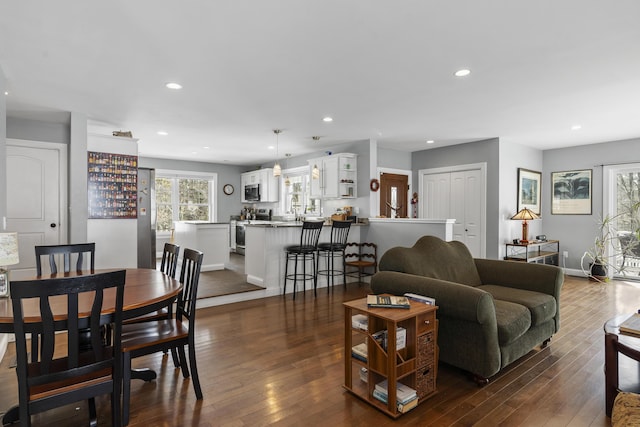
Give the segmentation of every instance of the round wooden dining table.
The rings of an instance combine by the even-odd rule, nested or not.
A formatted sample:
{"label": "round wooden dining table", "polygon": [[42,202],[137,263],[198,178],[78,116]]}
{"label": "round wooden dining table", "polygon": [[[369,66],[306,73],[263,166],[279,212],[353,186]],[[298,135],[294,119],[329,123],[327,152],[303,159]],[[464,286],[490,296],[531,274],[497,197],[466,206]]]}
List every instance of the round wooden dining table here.
{"label": "round wooden dining table", "polygon": [[[123,319],[129,319],[156,311],[173,303],[182,289],[182,284],[178,281],[157,270],[137,268],[126,268],[123,309]],[[10,298],[0,298],[0,333],[14,333],[12,304]],[[77,271],[25,278],[24,280],[34,280],[77,276],[114,271],[123,269],[106,269],[90,271]],[[107,315],[113,312],[115,307],[115,289],[105,289],[102,313]],[[66,318],[66,298],[52,297],[51,306],[55,317]],[[40,317],[38,304],[34,301],[26,301],[23,306],[25,321],[31,318],[37,321]],[[155,371],[138,369],[132,377],[149,381],[156,377]],[[18,419],[17,406],[6,412],[2,418],[3,425],[14,422]],[[90,300],[79,298],[79,313],[85,312],[89,317],[90,307]]]}
{"label": "round wooden dining table", "polygon": [[[182,289],[181,283],[158,270],[149,269],[127,268],[126,273],[123,312],[123,319],[129,319],[153,312],[170,304],[176,299]],[[13,333],[13,312],[10,298],[0,298],[0,333]],[[115,289],[107,289],[105,293],[102,314],[108,314],[114,310],[115,304]],[[43,279],[69,277],[92,274],[90,271],[75,271],[71,272],[26,278],[25,280]],[[23,305],[25,318],[39,319],[39,309],[37,303],[32,304],[28,302]],[[52,309],[55,316],[66,316],[66,301],[63,297],[59,299],[59,305],[52,297]],[[88,314],[90,310],[89,299],[84,300],[85,306],[81,298],[79,304],[79,310]],[[93,270],[94,274],[122,269],[106,269],[104,270]]]}

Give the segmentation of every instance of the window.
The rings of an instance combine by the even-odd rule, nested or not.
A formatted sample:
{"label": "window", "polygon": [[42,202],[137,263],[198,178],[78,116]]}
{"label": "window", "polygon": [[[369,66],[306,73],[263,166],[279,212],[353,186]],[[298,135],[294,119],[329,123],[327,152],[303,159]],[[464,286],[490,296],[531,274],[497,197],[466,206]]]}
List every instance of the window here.
{"label": "window", "polygon": [[192,176],[159,173],[156,177],[156,196],[157,218],[156,231],[161,232],[168,232],[172,229],[174,221],[212,221],[213,199],[212,195],[213,183],[213,177],[209,176],[196,177]]}
{"label": "window", "polygon": [[283,196],[281,200],[283,201],[282,209],[285,214],[302,215],[320,215],[320,199],[314,199],[310,197],[310,176],[308,167],[301,167],[283,171],[283,183],[282,188]]}

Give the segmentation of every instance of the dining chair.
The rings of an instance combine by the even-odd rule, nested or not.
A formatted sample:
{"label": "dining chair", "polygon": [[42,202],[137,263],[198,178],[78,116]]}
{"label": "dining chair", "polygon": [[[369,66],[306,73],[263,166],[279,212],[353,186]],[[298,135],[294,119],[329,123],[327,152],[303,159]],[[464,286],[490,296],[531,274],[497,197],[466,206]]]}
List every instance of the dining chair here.
{"label": "dining chair", "polygon": [[50,270],[52,274],[57,273],[56,255],[62,255],[63,259],[63,271],[68,273],[71,269],[72,254],[77,255],[76,264],[76,271],[80,271],[85,268],[84,263],[85,253],[89,259],[89,267],[92,272],[95,268],[95,242],[91,243],[71,244],[35,246],[36,264],[37,275],[42,277],[42,272],[41,257],[47,255],[49,259]]}
{"label": "dining chair", "polygon": [[[16,344],[16,350],[20,423],[24,426],[31,426],[31,415],[69,404],[89,399],[89,415],[92,426],[97,424],[95,396],[111,394],[112,426],[121,426],[121,414],[122,359],[120,339],[122,323],[123,299],[126,272],[121,270],[110,272],[72,277],[10,282]],[[42,337],[42,351],[40,361],[29,361],[27,351],[27,337],[28,333],[36,333]],[[113,346],[102,346],[100,340],[100,327],[109,322],[113,324]],[[115,304],[112,316],[103,316],[104,295],[115,287]],[[52,296],[66,297],[66,319],[61,319],[59,312],[54,313],[51,306]],[[27,304],[40,306],[40,320],[25,319],[23,308]],[[90,328],[92,344],[89,350],[83,350],[79,343],[83,328]],[[56,344],[57,340],[67,341],[67,346]],[[90,302],[85,309],[85,300]]]}
{"label": "dining chair", "polygon": [[[59,272],[56,261],[56,255],[62,255],[63,261],[63,272],[67,273],[71,271],[71,267],[73,255],[77,257],[75,263],[76,271],[81,271],[85,269],[85,259],[88,258],[88,265],[91,272],[95,270],[95,242],[90,243],[70,244],[35,246],[35,252],[37,276],[42,276],[42,257],[47,255],[51,274]],[[37,360],[39,343],[39,336],[33,335],[31,341],[31,350],[32,360]],[[105,340],[109,339],[110,329],[108,325],[103,328],[103,333]]]}
{"label": "dining chair", "polygon": [[[357,277],[359,283],[362,283],[362,278],[366,276],[370,276],[376,273],[377,269],[377,245],[373,243],[363,243],[351,242],[346,245],[347,247],[344,259],[344,266],[347,276],[353,277]],[[356,270],[347,271],[347,268],[355,268]],[[372,269],[368,271],[367,269]]]}
{"label": "dining chair", "polygon": [[[185,248],[183,254],[183,261],[179,281],[183,285],[183,289],[177,300],[175,312],[171,318],[150,322],[123,325],[122,338],[123,366],[123,414],[124,426],[129,423],[130,403],[131,363],[132,358],[167,350],[177,351],[179,358],[179,365],[185,378],[189,377],[189,367],[191,371],[191,376],[195,393],[198,400],[203,398],[202,390],[200,385],[196,362],[195,336],[196,302],[200,271],[203,259],[203,253],[199,251]],[[188,346],[189,358],[188,367],[185,352],[184,346]]]}
{"label": "dining chair", "polygon": [[[327,290],[334,285],[336,275],[343,275],[343,285],[346,286],[346,273],[345,268],[339,269],[335,269],[335,261],[336,255],[340,255],[340,267],[344,267],[343,262],[346,246],[351,224],[351,221],[341,221],[333,220],[331,229],[330,242],[322,242],[318,244],[318,253],[317,266],[318,275],[325,275],[327,278]],[[320,258],[325,257],[325,269],[320,271]]]}

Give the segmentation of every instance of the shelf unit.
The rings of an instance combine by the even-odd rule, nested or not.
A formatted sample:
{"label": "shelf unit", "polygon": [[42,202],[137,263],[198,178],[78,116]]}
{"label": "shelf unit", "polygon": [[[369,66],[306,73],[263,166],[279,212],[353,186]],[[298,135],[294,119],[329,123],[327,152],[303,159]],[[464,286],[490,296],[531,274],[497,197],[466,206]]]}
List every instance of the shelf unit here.
{"label": "shelf unit", "polygon": [[509,260],[524,261],[524,262],[545,264],[554,265],[559,265],[559,240],[548,240],[546,241],[533,241],[526,243],[506,243],[506,255],[504,259]]}
{"label": "shelf unit", "polygon": [[350,153],[338,153],[332,155],[308,160],[310,176],[313,176],[313,171],[314,167],[318,167],[319,173],[318,178],[312,178],[310,185],[311,197],[330,199],[353,199],[357,198],[357,155]]}
{"label": "shelf unit", "polygon": [[[364,298],[344,303],[345,315],[345,379],[344,388],[359,398],[393,418],[399,418],[403,413],[398,408],[396,402],[396,388],[390,385],[399,382],[417,391],[419,405],[436,392],[437,367],[438,363],[436,306],[411,301],[411,309],[389,308],[369,308]],[[372,396],[376,385],[386,379],[389,383],[387,404]],[[368,319],[367,331],[352,327],[352,317],[356,314],[364,314]],[[365,342],[367,347],[366,362],[352,356],[352,347]],[[404,348],[396,350],[396,333],[398,326],[406,329],[406,343]],[[373,334],[386,329],[388,336],[386,350],[373,338]],[[361,367],[367,369],[365,382],[360,376]]]}

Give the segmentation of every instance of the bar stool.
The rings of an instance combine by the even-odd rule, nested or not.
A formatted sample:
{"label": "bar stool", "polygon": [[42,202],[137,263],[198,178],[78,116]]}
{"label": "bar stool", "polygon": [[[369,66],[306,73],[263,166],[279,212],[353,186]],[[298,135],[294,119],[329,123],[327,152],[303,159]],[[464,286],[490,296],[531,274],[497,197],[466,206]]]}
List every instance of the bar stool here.
{"label": "bar stool", "polygon": [[[329,293],[329,284],[333,287],[335,280],[335,275],[343,275],[343,284],[346,288],[346,272],[344,266],[344,259],[347,240],[352,221],[333,221],[331,231],[330,242],[318,243],[318,267],[317,269],[318,275],[325,275],[327,278],[327,289]],[[340,255],[340,264],[342,264],[342,270],[335,270],[335,259],[336,255]],[[320,257],[324,257],[326,269],[322,270],[319,269]]]}
{"label": "bar stool", "polygon": [[[285,267],[284,286],[283,295],[286,294],[286,290],[287,280],[293,280],[293,297],[295,300],[296,287],[298,278],[302,280],[304,290],[306,280],[313,280],[314,284],[314,290],[317,285],[317,275],[316,262],[317,246],[323,223],[322,221],[304,221],[302,227],[299,245],[292,245],[285,247],[286,254]],[[307,261],[312,261],[313,274],[307,273],[306,268]],[[288,274],[289,261],[294,261],[294,274]],[[298,273],[298,261],[302,262],[302,273]]]}

